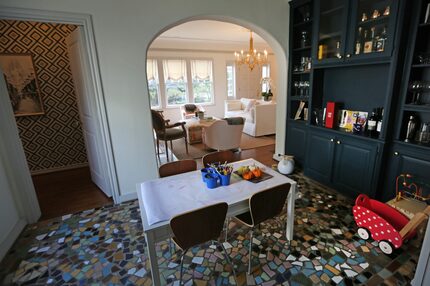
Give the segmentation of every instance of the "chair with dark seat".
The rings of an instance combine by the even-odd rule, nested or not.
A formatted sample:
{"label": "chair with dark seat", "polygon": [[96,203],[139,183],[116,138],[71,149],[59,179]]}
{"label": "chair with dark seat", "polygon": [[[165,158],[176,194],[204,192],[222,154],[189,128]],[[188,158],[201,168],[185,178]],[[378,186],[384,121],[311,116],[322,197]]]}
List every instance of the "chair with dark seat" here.
{"label": "chair with dark seat", "polygon": [[230,259],[222,243],[217,240],[222,230],[228,207],[227,203],[223,202],[201,208],[175,216],[170,221],[170,226],[173,233],[173,240],[182,251],[180,267],[180,285],[182,285],[183,265],[184,256],[188,250],[190,248],[209,241],[215,242],[218,246],[222,248],[224,256],[232,268],[234,277],[236,279],[234,267],[231,263]]}
{"label": "chair with dark seat", "polygon": [[203,156],[202,160],[203,166],[207,167],[206,166],[213,163],[219,163],[217,162],[223,163],[225,162],[230,163],[236,161],[235,157],[233,152],[229,150],[224,150],[226,151],[219,151],[210,153]]}
{"label": "chair with dark seat", "polygon": [[269,219],[274,218],[281,213],[286,201],[291,186],[290,182],[282,185],[266,190],[258,192],[252,195],[249,201],[249,205],[250,211],[246,213],[237,216],[232,218],[237,222],[251,228],[250,232],[249,255],[248,270],[248,274],[252,273],[251,272],[252,258],[252,244],[254,228],[263,222]]}
{"label": "chair with dark seat", "polygon": [[151,110],[152,120],[152,124],[156,135],[157,145],[157,155],[161,154],[160,153],[159,148],[159,141],[162,140],[165,142],[166,156],[169,162],[168,147],[168,141],[170,141],[171,148],[173,152],[173,146],[172,141],[177,139],[184,138],[185,142],[186,152],[188,155],[188,148],[187,135],[185,127],[185,122],[180,122],[173,124],[169,124],[169,121],[166,121],[159,111]]}
{"label": "chair with dark seat", "polygon": [[195,160],[189,159],[185,159],[187,160],[182,160],[166,163],[160,166],[159,169],[159,173],[160,177],[165,177],[183,173],[197,170],[197,164]]}

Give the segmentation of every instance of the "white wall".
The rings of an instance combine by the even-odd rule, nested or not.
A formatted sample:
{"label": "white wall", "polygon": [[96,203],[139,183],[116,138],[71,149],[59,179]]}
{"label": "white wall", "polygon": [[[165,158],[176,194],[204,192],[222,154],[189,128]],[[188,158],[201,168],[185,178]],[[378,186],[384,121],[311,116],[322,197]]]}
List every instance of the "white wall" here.
{"label": "white wall", "polygon": [[[191,50],[180,50],[152,49],[148,50],[148,58],[153,58],[159,60],[168,58],[187,59],[213,59],[214,99],[214,104],[203,105],[207,116],[214,116],[220,118],[224,118],[224,102],[227,98],[227,89],[226,66],[227,62],[234,61],[234,55],[233,51],[213,51]],[[255,67],[251,72],[248,67],[243,66],[236,68],[236,94],[237,98],[257,98],[260,94],[260,90],[261,68]],[[173,107],[165,108],[166,104],[163,101],[163,115],[173,122],[181,121],[181,116],[179,107]],[[276,80],[276,60],[274,55],[269,55],[269,62],[271,66],[271,76]],[[165,101],[165,97],[161,100]],[[160,74],[163,71],[159,70]]]}
{"label": "white wall", "polygon": [[[147,94],[146,72],[146,50],[152,41],[160,32],[189,19],[211,19],[226,20],[251,28],[268,42],[281,62],[279,69],[286,78],[286,52],[288,35],[289,9],[287,1],[283,0],[262,1],[258,0],[213,0],[166,0],[162,1],[152,0],[143,1],[139,0],[118,1],[114,0],[1,0],[1,6],[88,14],[92,15],[106,106],[120,191],[124,198],[134,197],[136,183],[157,177],[157,169],[154,144],[152,138],[149,98]],[[277,100],[282,109],[277,111],[277,122],[285,122],[286,94],[279,94]],[[284,149],[285,123],[278,124],[277,148]],[[278,81],[281,90],[286,91],[285,81]],[[9,135],[0,133],[0,137]]]}

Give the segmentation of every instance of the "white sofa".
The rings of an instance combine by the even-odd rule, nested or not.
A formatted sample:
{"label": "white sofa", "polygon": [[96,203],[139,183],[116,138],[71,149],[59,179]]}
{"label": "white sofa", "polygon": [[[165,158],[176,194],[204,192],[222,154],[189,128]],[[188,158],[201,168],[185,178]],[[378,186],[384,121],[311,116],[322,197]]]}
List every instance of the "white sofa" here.
{"label": "white sofa", "polygon": [[245,123],[243,132],[254,137],[268,135],[276,133],[276,102],[266,102],[262,100],[243,98],[239,100],[225,100],[225,117],[245,117]]}

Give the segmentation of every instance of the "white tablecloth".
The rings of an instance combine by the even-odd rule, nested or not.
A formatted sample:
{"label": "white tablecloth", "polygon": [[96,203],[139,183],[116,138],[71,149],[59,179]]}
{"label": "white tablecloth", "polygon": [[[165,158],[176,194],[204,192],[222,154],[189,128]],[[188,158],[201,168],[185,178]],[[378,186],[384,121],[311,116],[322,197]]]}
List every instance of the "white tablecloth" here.
{"label": "white tablecloth", "polygon": [[290,182],[291,180],[268,167],[252,159],[245,160],[232,163],[235,171],[239,166],[255,164],[263,169],[263,171],[274,177],[258,183],[254,183],[243,180],[236,175],[232,175],[230,185],[228,186],[220,186],[214,189],[209,189],[202,180],[200,170],[163,178],[147,181],[141,184],[140,189],[143,204],[146,211],[146,215],[149,226],[162,221],[170,220],[173,216],[195,209],[220,202],[225,202],[230,205],[248,198],[254,193],[266,189]]}

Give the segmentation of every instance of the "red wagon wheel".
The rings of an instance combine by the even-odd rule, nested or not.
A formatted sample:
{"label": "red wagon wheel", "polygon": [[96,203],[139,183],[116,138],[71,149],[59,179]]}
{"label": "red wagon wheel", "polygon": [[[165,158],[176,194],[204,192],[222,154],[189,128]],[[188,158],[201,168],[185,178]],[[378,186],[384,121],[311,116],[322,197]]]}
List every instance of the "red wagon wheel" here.
{"label": "red wagon wheel", "polygon": [[370,233],[366,228],[360,227],[357,231],[360,238],[364,240],[365,240],[369,239],[370,235]]}

